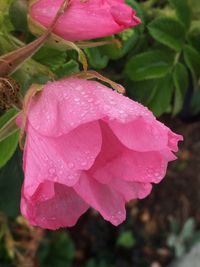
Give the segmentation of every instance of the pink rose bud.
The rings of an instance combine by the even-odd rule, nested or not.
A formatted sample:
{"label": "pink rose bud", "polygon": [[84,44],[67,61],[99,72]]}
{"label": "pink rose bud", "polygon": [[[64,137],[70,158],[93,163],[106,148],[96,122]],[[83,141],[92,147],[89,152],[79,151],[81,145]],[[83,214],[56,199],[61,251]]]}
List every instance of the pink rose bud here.
{"label": "pink rose bud", "polygon": [[[135,11],[129,6],[124,3],[124,0],[87,0],[83,1],[79,0],[71,0],[63,15],[59,19],[55,27],[53,32],[59,36],[66,40],[72,41],[76,41],[93,39],[110,35],[118,33],[127,28],[135,26],[141,22],[139,18],[135,16]],[[63,1],[64,0],[37,0],[31,5],[29,13],[30,23],[30,28],[34,31],[36,24],[40,23],[39,24],[47,28],[56,14]]]}
{"label": "pink rose bud", "polygon": [[177,143],[183,137],[174,133],[167,127],[156,119],[149,110],[140,104],[126,97],[95,81],[90,81],[71,77],[60,81],[50,82],[45,85],[42,91],[31,100],[27,115],[26,136],[23,164],[25,178],[22,192],[21,211],[31,224],[44,228],[53,229],[75,225],[79,217],[90,207],[95,209],[108,221],[117,226],[125,220],[126,216],[125,203],[132,199],[141,199],[150,194],[153,184],[161,181],[165,175],[168,162],[176,159],[174,153],[178,151]]}

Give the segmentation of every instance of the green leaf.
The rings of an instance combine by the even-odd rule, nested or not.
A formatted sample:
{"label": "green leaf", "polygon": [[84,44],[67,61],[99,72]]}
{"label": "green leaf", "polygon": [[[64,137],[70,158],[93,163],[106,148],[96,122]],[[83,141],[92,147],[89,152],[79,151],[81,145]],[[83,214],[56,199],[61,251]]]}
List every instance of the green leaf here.
{"label": "green leaf", "polygon": [[0,210],[5,212],[7,216],[14,217],[18,215],[19,214],[20,200],[22,182],[23,178],[21,158],[21,151],[17,150],[14,155],[8,163],[1,169],[0,170]]}
{"label": "green leaf", "polygon": [[10,32],[9,31],[13,30],[13,27],[10,21],[9,16],[9,10],[10,6],[13,1],[14,0],[0,0],[0,26],[1,30]]}
{"label": "green leaf", "polygon": [[181,22],[185,25],[187,29],[190,27],[191,21],[191,14],[192,16],[191,12],[190,7],[188,3],[188,0],[169,0],[170,3],[176,11],[178,17]]}
{"label": "green leaf", "polygon": [[57,69],[56,68],[55,74],[56,74],[58,79],[59,79],[72,74],[75,73],[79,72],[80,71],[79,66],[79,65],[76,60],[71,59],[71,60],[67,62]]}
{"label": "green leaf", "polygon": [[161,116],[164,112],[166,112],[171,103],[173,92],[173,81],[171,75],[172,74],[169,74],[167,75],[161,79],[157,80],[157,82],[154,89],[154,93],[152,94],[152,98],[148,106],[157,117]]}
{"label": "green leaf", "polygon": [[177,20],[169,17],[160,17],[155,19],[149,24],[148,28],[151,35],[154,39],[163,44],[176,51],[180,51],[183,47],[185,39],[185,29],[183,25]]}
{"label": "green leaf", "polygon": [[141,103],[146,106],[148,106],[148,104],[151,100],[152,99],[152,95],[154,92],[154,90],[157,80],[153,79],[149,80],[135,81],[127,81],[125,85],[126,91],[129,97]]}
{"label": "green leaf", "polygon": [[181,235],[180,235],[183,241],[188,241],[186,240],[192,239],[193,235],[195,234],[195,230],[196,224],[194,219],[193,218],[189,218],[184,224],[183,228],[181,232]]}
{"label": "green leaf", "polygon": [[[119,39],[122,45],[119,49],[115,44],[107,45],[105,45],[99,48],[103,53],[105,55],[109,57],[109,59],[115,60],[120,58],[122,57],[130,51],[136,44],[138,40],[139,36],[138,32],[134,29],[127,29],[117,35],[117,39]],[[115,37],[110,36],[105,38],[103,39],[105,40],[111,40]]]}
{"label": "green leaf", "polygon": [[192,15],[193,19],[195,19],[199,20],[200,14],[200,7],[199,0],[188,0],[188,3],[192,11]]}
{"label": "green leaf", "polygon": [[27,1],[25,0],[14,0],[10,7],[9,13],[10,19],[15,29],[16,30],[21,31],[23,32],[27,30]]}
{"label": "green leaf", "polygon": [[19,135],[19,129],[18,131],[7,138],[4,141],[0,142],[0,168],[4,166],[12,156],[14,153],[18,145]]}
{"label": "green leaf", "polygon": [[[0,135],[2,140],[0,142],[0,168],[3,167],[12,156],[14,153],[17,147],[19,138],[19,130],[15,123],[15,118],[17,113],[15,109],[9,111],[2,116],[0,118]],[[11,123],[14,123],[14,126],[10,125],[9,122],[13,120],[11,119],[14,118],[14,121]],[[5,125],[8,125],[8,127],[6,130],[6,126]],[[2,130],[2,127],[4,126],[4,130]]]}
{"label": "green leaf", "polygon": [[92,68],[98,69],[102,69],[106,67],[108,63],[109,60],[107,56],[102,54],[100,49],[97,47],[93,48],[88,48],[84,49],[85,52],[89,60],[89,62]]}
{"label": "green leaf", "polygon": [[66,52],[54,49],[49,47],[45,46],[41,48],[40,49],[33,57],[36,60],[42,64],[47,66],[51,68],[51,70],[54,70],[61,66],[65,63],[66,56]]}
{"label": "green leaf", "polygon": [[196,88],[198,85],[198,81],[200,77],[200,53],[199,53],[192,47],[188,45],[184,48],[184,60],[187,66],[191,72],[193,79],[194,84],[194,88]]}
{"label": "green leaf", "polygon": [[187,91],[189,84],[189,79],[188,72],[185,66],[181,63],[177,63],[174,68],[173,73],[173,79],[175,87],[175,94],[173,111],[173,115],[176,115],[182,108],[186,91]]}
{"label": "green leaf", "polygon": [[12,109],[8,111],[0,117],[0,142],[1,142],[8,137],[13,134],[19,129],[15,121],[18,113],[20,113],[15,110],[16,109]]}
{"label": "green leaf", "polygon": [[87,267],[113,267],[108,263],[107,263],[103,260],[99,262],[96,261],[98,260],[91,258],[93,259],[89,259],[84,266]]}
{"label": "green leaf", "polygon": [[137,55],[131,58],[127,63],[125,68],[125,72],[127,75],[129,79],[137,81],[141,80],[159,78],[165,76],[167,72],[171,69],[172,65],[173,58],[173,54],[172,54],[167,51],[157,50],[153,50],[151,51],[145,52]]}
{"label": "green leaf", "polygon": [[40,261],[40,266],[45,267],[71,267],[72,265],[72,261],[74,258],[75,253],[75,249],[74,245],[72,241],[66,232],[62,231],[60,232],[50,233],[49,236],[50,243],[46,243],[45,241],[42,242],[40,247],[38,251],[38,257]]}
{"label": "green leaf", "polygon": [[199,23],[192,25],[189,33],[188,34],[187,38],[190,45],[194,47],[192,48],[195,48],[200,54],[200,21]]}
{"label": "green leaf", "polygon": [[200,100],[200,90],[198,90],[194,92],[192,96],[190,107],[191,109],[191,113],[194,115],[196,115],[200,113],[200,104],[199,106]]}
{"label": "green leaf", "polygon": [[122,232],[118,238],[117,243],[117,245],[121,246],[125,248],[131,248],[135,245],[135,241],[132,231],[124,231],[126,232]]}

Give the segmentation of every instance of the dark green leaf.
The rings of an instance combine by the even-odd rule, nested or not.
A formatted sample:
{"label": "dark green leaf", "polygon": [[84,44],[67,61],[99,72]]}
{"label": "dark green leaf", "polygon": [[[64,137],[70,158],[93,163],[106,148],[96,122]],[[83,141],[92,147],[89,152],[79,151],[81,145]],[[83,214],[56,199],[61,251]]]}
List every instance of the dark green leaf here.
{"label": "dark green leaf", "polygon": [[129,97],[133,98],[132,99],[137,101],[141,103],[146,106],[148,106],[148,104],[151,100],[154,93],[154,90],[157,80],[151,79],[152,80],[134,81],[127,81],[125,85],[126,91]]}
{"label": "dark green leaf", "polygon": [[[134,47],[138,40],[139,36],[138,32],[133,29],[128,29],[124,31],[117,35],[117,38],[121,41],[122,47],[118,48],[115,44],[107,45],[105,45],[99,48],[103,53],[103,54],[107,56],[111,59],[114,60],[118,59],[122,57],[127,53]],[[109,40],[114,38],[112,37],[110,37],[110,36],[105,39]]]}
{"label": "dark green leaf", "polygon": [[166,112],[171,103],[173,92],[173,81],[170,73],[163,78],[158,80],[156,84],[154,89],[154,93],[150,102],[148,105],[148,106],[158,118],[160,116],[165,112]]}
{"label": "dark green leaf", "polygon": [[189,28],[191,23],[191,12],[190,7],[188,3],[188,0],[169,0],[170,4],[173,6],[176,11],[177,15],[179,19],[186,27],[187,28]]}
{"label": "dark green leaf", "polygon": [[200,21],[199,23],[191,27],[190,32],[189,32],[187,37],[190,44],[194,48],[200,53]]}
{"label": "dark green leaf", "polygon": [[43,242],[40,247],[38,252],[38,256],[40,260],[40,265],[43,267],[71,267],[72,265],[72,261],[74,257],[75,251],[74,245],[72,241],[66,232],[62,231],[62,232],[55,233],[51,233],[49,237],[50,239],[50,243]]}
{"label": "dark green leaf", "polygon": [[15,29],[16,30],[24,32],[26,29],[27,31],[27,1],[25,0],[15,0],[10,7],[9,13],[11,21]]}
{"label": "dark green leaf", "polygon": [[173,111],[173,115],[177,114],[182,108],[186,91],[187,91],[189,83],[189,79],[188,72],[185,66],[181,63],[177,63],[174,68],[173,73],[173,79],[175,87],[175,95]]}
{"label": "dark green leaf", "polygon": [[198,81],[200,78],[200,53],[199,53],[192,47],[188,45],[184,49],[184,59],[186,64],[191,72],[193,79],[194,84],[194,88],[198,87],[197,86]]}
{"label": "dark green leaf", "polygon": [[7,216],[16,217],[19,213],[21,188],[23,176],[21,164],[21,154],[19,150],[18,149],[10,161],[1,169],[0,170],[0,210],[5,212]]}
{"label": "dark green leaf", "polygon": [[191,102],[191,106],[190,106],[192,114],[196,115],[200,113],[200,104],[199,106],[200,100],[200,90],[198,90],[194,92],[192,96]]}
{"label": "dark green leaf", "polygon": [[125,68],[125,72],[129,78],[129,79],[137,81],[141,80],[159,78],[165,76],[166,74],[170,69],[172,65],[173,58],[173,54],[172,54],[167,51],[156,50],[152,50],[152,51],[142,53],[135,56],[130,59],[127,63]]}
{"label": "dark green leaf", "polygon": [[179,21],[169,17],[160,17],[155,19],[149,24],[148,28],[150,33],[154,39],[163,44],[176,51],[180,51],[183,47],[185,38],[185,29],[184,27]]}

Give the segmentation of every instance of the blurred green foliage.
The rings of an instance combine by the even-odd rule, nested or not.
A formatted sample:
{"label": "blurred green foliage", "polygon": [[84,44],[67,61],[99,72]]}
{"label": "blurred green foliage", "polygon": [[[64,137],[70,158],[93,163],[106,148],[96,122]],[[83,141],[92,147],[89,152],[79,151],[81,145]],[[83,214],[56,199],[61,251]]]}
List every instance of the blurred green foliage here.
{"label": "blurred green foliage", "polygon": [[189,218],[184,224],[181,228],[181,226],[176,220],[172,220],[170,224],[170,226],[171,230],[169,235],[167,241],[168,246],[174,249],[175,255],[177,258],[181,257],[185,254],[191,249],[194,244],[200,241],[200,231],[196,229],[196,223],[194,218]]}
{"label": "blurred green foliage", "polygon": [[[199,114],[200,110],[200,0],[145,0],[141,1],[131,0],[126,0],[127,4],[133,7],[142,21],[142,24],[134,28],[126,30],[114,36],[110,36],[102,39],[107,40],[118,38],[123,46],[120,48],[113,44],[100,47],[84,49],[91,69],[96,69],[115,81],[123,84],[126,88],[129,97],[149,107],[158,117],[165,113],[169,113],[173,116],[179,114],[188,101],[190,115]],[[76,51],[59,49],[50,47],[46,44],[11,76],[20,83],[23,96],[32,83],[44,83],[52,78],[59,79],[81,70]],[[8,217],[13,218],[19,214],[20,198],[20,193],[23,177],[21,160],[22,156],[17,146],[19,132],[14,132],[0,143],[0,208]],[[29,32],[27,24],[27,0],[0,0],[0,54],[2,55],[32,41],[35,37]],[[65,232],[48,234],[41,244],[38,254],[41,267],[70,267],[75,257],[75,248],[73,242]],[[191,220],[169,238],[169,245],[174,248],[177,255],[181,255],[186,249],[187,243],[194,234]],[[133,248],[136,242],[132,232],[128,230],[119,235],[116,242],[118,247],[129,249]],[[9,254],[5,241],[0,232],[0,266],[11,266],[12,258]],[[100,261],[90,258],[84,267],[114,267],[102,259]],[[15,114],[15,110],[4,111],[0,109],[0,128]],[[190,98],[186,97],[189,91]]]}

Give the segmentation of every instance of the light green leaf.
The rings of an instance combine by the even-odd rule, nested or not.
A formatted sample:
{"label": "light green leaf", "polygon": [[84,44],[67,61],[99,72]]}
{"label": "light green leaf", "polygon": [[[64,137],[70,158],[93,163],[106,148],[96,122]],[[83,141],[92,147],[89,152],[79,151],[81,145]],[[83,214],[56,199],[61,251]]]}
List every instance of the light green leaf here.
{"label": "light green leaf", "polygon": [[192,238],[195,233],[195,229],[196,225],[195,220],[193,218],[189,218],[185,223],[181,232],[181,238],[185,241],[186,241]]}
{"label": "light green leaf", "polygon": [[42,64],[47,66],[51,68],[51,70],[54,70],[59,67],[63,65],[61,64],[64,64],[66,59],[66,52],[54,49],[47,46],[45,46],[41,48],[40,49],[33,57],[33,58]]}
{"label": "light green leaf", "polygon": [[122,232],[117,241],[117,245],[121,246],[125,248],[132,248],[134,246],[135,242],[135,241],[132,231],[124,231],[126,232]]}
{"label": "light green leaf", "polygon": [[58,79],[59,79],[72,74],[75,73],[76,73],[80,71],[79,67],[79,63],[73,59],[69,61],[64,64],[57,69],[56,68],[55,74],[56,74]]}
{"label": "light green leaf", "polygon": [[0,117],[0,142],[7,138],[14,133],[19,129],[15,122],[17,114],[20,113],[15,110],[16,109],[12,109],[8,111],[5,114]]}
{"label": "light green leaf", "polygon": [[97,47],[94,48],[88,48],[84,49],[85,52],[88,58],[90,64],[92,68],[98,69],[102,69],[106,67],[108,63],[109,60],[107,56],[100,52],[102,51]]}
{"label": "light green leaf", "polygon": [[188,3],[192,11],[192,15],[193,19],[195,19],[199,20],[200,16],[200,7],[199,0],[188,0]]}
{"label": "light green leaf", "polygon": [[151,51],[145,52],[137,55],[131,58],[127,63],[125,68],[125,72],[127,75],[129,79],[137,81],[142,80],[158,78],[165,76],[172,66],[173,56],[174,55],[170,53],[167,51],[157,50],[153,50]]}
{"label": "light green leaf", "polygon": [[181,63],[177,63],[174,68],[173,73],[173,79],[175,87],[175,94],[173,111],[173,115],[176,115],[182,108],[186,91],[187,91],[189,84],[189,79],[188,72],[185,66]]}
{"label": "light green leaf", "polygon": [[185,29],[183,25],[177,20],[169,17],[160,17],[155,19],[149,24],[148,28],[151,35],[154,39],[163,44],[176,51],[180,51],[183,47],[185,39]]}
{"label": "light green leaf", "polygon": [[14,109],[9,111],[2,116],[0,118],[0,140],[1,138],[0,145],[0,168],[3,167],[12,156],[17,148],[19,136],[19,128],[16,126],[15,121],[17,112]]}

